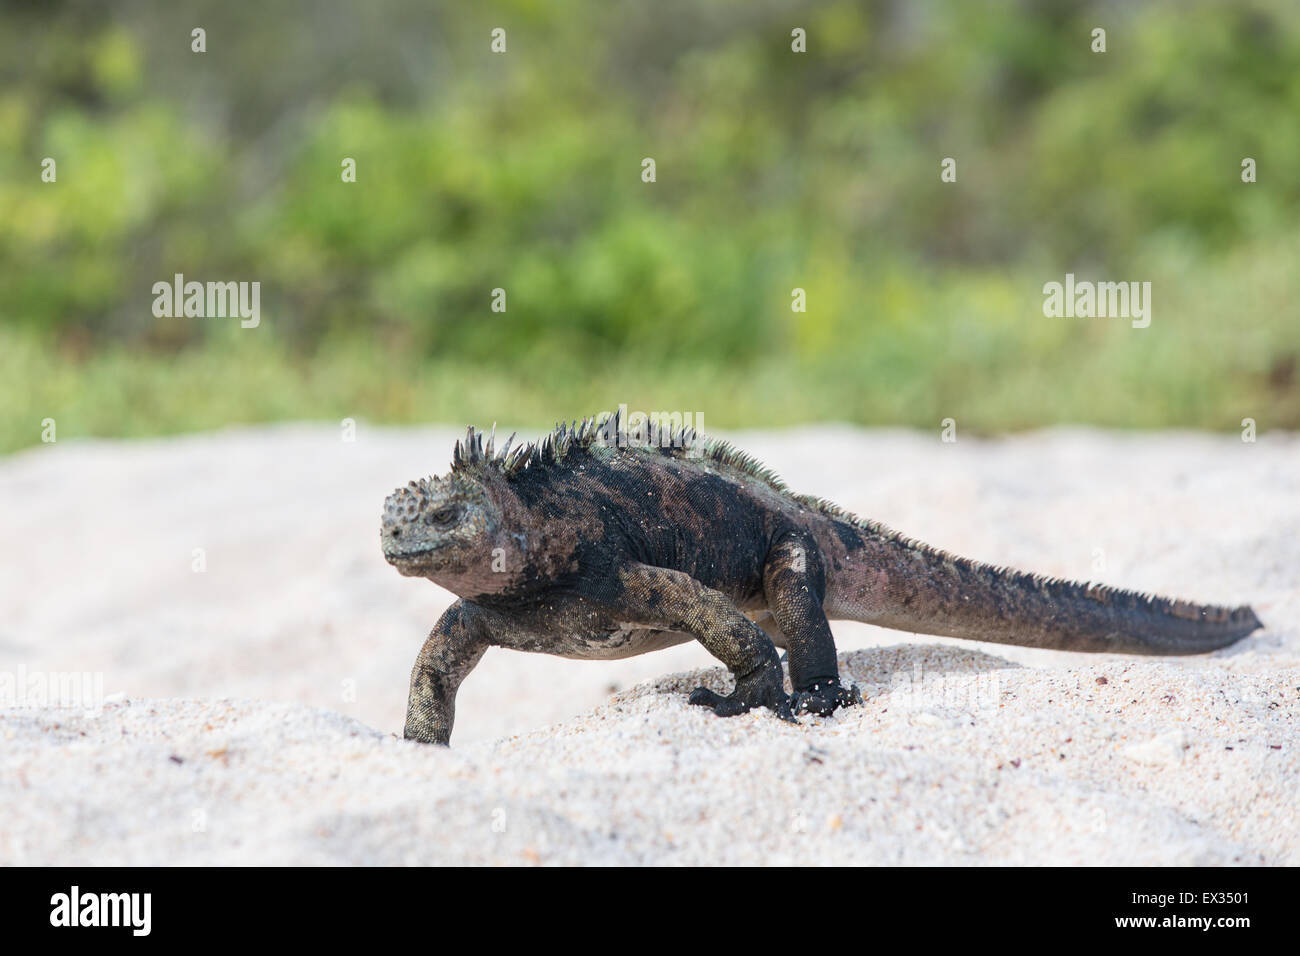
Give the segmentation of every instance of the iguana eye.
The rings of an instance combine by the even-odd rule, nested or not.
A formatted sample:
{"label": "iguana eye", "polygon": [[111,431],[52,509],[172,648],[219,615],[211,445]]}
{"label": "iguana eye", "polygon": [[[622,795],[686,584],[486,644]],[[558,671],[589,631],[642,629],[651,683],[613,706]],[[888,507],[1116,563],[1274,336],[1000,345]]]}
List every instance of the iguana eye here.
{"label": "iguana eye", "polygon": [[428,520],[432,523],[443,525],[450,524],[455,518],[458,510],[454,507],[447,507],[431,513]]}

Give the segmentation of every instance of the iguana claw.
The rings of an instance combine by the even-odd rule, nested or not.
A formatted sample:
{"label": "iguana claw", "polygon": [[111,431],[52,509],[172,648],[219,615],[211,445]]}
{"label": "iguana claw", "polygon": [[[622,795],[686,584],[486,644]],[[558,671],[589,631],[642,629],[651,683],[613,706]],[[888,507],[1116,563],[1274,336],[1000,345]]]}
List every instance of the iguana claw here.
{"label": "iguana claw", "polygon": [[726,717],[739,715],[760,706],[770,708],[780,719],[791,722],[797,722],[791,707],[791,698],[784,692],[781,666],[772,659],[751,672],[736,679],[735,687],[730,695],[722,696],[705,687],[696,688],[688,698],[689,704],[711,708],[716,715]]}
{"label": "iguana claw", "polygon": [[813,685],[810,689],[795,692],[791,699],[791,705],[795,714],[809,713],[821,716],[830,716],[838,708],[861,704],[863,699],[857,685],[850,685],[846,688],[833,678]]}

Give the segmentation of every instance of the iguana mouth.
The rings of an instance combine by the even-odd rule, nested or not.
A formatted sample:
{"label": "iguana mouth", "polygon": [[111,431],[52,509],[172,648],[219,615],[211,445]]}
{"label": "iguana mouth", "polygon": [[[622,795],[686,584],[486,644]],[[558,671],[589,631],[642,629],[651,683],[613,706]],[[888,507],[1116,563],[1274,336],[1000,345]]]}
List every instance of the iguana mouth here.
{"label": "iguana mouth", "polygon": [[385,558],[391,563],[399,563],[410,562],[434,554],[437,549],[430,547],[417,550],[398,552],[385,552]]}

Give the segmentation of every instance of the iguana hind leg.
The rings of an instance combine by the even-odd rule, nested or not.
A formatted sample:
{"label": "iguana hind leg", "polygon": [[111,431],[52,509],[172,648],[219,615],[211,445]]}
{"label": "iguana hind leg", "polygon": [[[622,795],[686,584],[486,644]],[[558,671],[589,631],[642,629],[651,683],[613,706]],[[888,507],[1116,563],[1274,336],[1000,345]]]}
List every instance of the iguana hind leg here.
{"label": "iguana hind leg", "polygon": [[814,538],[796,530],[780,537],[769,552],[764,567],[764,593],[775,624],[785,636],[793,695],[792,704],[795,713],[808,712],[828,717],[838,707],[862,703],[857,686],[842,687],[839,678],[835,645],[822,604],[825,590],[824,568]]}
{"label": "iguana hind leg", "polygon": [[694,635],[707,650],[727,666],[736,680],[732,694],[723,696],[700,686],[688,697],[691,704],[709,707],[718,716],[734,716],[764,705],[786,720],[793,720],[789,698],[785,693],[782,671],[774,644],[758,626],[744,616],[727,596],[704,585],[683,572],[634,563],[620,570],[619,578],[624,590],[620,597],[620,610],[647,624]]}

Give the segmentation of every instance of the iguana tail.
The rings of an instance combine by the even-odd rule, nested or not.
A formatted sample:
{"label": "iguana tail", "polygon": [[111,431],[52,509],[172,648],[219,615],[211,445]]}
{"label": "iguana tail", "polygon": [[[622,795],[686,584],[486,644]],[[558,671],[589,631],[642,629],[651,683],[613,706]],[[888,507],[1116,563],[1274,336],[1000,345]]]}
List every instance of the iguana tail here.
{"label": "iguana tail", "polygon": [[[1263,626],[1250,606],[1231,608],[1163,598],[1105,586],[1044,577],[961,558],[881,529],[850,525],[861,543],[841,559],[841,567],[829,575],[826,599],[827,615],[909,631],[983,641],[1061,650],[1156,655],[1200,654],[1227,646]],[[849,527],[840,529],[840,539],[848,538]]]}

